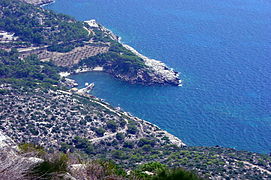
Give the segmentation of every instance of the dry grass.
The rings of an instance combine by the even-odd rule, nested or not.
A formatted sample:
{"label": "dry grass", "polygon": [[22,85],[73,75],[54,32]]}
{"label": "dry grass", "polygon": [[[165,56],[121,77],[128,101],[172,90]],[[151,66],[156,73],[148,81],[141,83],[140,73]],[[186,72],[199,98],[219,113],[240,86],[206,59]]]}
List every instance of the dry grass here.
{"label": "dry grass", "polygon": [[89,162],[81,164],[74,164],[70,166],[69,170],[72,176],[79,180],[122,180],[127,179],[119,175],[117,175],[115,165],[109,162],[99,161],[93,161]]}

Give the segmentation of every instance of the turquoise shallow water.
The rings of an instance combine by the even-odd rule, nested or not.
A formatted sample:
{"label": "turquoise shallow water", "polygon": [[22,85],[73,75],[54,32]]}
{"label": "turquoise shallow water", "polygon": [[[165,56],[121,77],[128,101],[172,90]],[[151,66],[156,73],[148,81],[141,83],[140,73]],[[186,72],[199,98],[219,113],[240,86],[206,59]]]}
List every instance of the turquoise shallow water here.
{"label": "turquoise shallow water", "polygon": [[143,0],[57,0],[55,4],[48,5],[47,8],[71,15],[80,20],[95,19],[121,36],[123,41],[147,56],[161,60],[181,73],[181,77],[183,81],[183,87],[157,86],[146,87],[138,85],[131,85],[117,80],[106,74],[94,72],[73,76],[82,87],[85,82],[95,82],[95,87],[92,93],[97,96],[139,117],[154,123],[180,138],[189,145],[206,146],[218,145],[263,153],[271,152],[271,23],[271,2],[266,0]]}

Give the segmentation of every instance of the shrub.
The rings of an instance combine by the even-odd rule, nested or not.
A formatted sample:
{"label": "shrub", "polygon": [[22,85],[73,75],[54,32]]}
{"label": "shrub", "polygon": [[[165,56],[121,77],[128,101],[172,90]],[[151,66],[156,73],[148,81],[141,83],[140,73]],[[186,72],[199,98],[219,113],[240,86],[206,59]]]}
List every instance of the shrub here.
{"label": "shrub", "polygon": [[45,154],[46,153],[43,147],[40,147],[42,146],[26,143],[22,144],[21,144],[18,146],[20,151],[22,154],[29,153],[33,153],[37,155],[37,156],[41,156]]}
{"label": "shrub", "polygon": [[155,145],[155,141],[154,140],[142,138],[142,139],[139,140],[138,145],[140,147],[144,146],[145,145],[149,145],[153,147]]}
{"label": "shrub", "polygon": [[108,128],[113,132],[115,132],[117,128],[116,122],[112,120],[109,120],[107,123],[107,128]]}
{"label": "shrub", "polygon": [[138,131],[136,126],[134,125],[129,124],[128,127],[128,128],[127,132],[131,134],[136,134],[137,132]]}
{"label": "shrub", "polygon": [[95,131],[98,137],[99,135],[100,137],[104,135],[105,131],[103,128],[96,128]]}
{"label": "shrub", "polygon": [[148,152],[149,150],[150,152],[152,148],[151,145],[147,144],[143,146],[142,145],[142,150]]}
{"label": "shrub", "polygon": [[120,150],[116,150],[112,152],[112,157],[117,159],[121,159],[122,160],[127,159],[127,155],[122,151]]}
{"label": "shrub", "polygon": [[201,180],[203,179],[199,177],[195,174],[193,172],[187,171],[183,169],[179,168],[180,169],[176,169],[164,170],[160,172],[155,176],[150,179],[154,180]]}
{"label": "shrub", "polygon": [[128,142],[124,142],[124,143],[123,147],[132,149],[134,147],[134,143],[130,141]]}
{"label": "shrub", "polygon": [[123,141],[125,138],[123,133],[117,133],[116,135],[116,139],[120,141]]}
{"label": "shrub", "polygon": [[30,177],[38,178],[41,177],[44,179],[50,179],[54,177],[58,174],[62,174],[66,172],[67,172],[68,162],[68,156],[65,154],[57,154],[59,155],[51,156],[43,162],[37,165],[33,168],[32,169],[29,174]]}

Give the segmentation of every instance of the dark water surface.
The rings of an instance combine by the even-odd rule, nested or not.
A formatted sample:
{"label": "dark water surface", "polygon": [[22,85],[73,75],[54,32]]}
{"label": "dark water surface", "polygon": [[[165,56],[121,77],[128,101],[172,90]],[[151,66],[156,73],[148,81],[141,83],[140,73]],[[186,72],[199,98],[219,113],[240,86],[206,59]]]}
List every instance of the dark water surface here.
{"label": "dark water surface", "polygon": [[47,8],[73,16],[80,20],[95,19],[122,37],[122,41],[130,45],[145,55],[162,61],[181,73],[181,77],[183,81],[183,87],[157,86],[146,87],[138,85],[132,85],[116,80],[107,74],[94,72],[73,76],[82,87],[85,82],[95,82],[95,87],[92,93],[96,96],[104,99],[114,105],[119,106],[132,114],[156,124],[166,130],[180,138],[189,145],[198,145],[208,146],[219,145],[239,149],[267,153],[271,151],[271,8],[271,2],[267,0],[124,0],[57,0],[54,4],[48,5]]}

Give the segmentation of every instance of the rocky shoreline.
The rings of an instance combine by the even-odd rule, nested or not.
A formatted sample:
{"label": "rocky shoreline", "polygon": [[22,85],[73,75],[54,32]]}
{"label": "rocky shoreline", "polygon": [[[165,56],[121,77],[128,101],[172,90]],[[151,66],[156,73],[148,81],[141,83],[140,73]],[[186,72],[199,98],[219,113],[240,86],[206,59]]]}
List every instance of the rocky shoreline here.
{"label": "rocky shoreline", "polygon": [[[129,76],[125,76],[118,74],[117,74],[112,70],[109,69],[105,72],[107,72],[118,78],[131,83],[134,84],[142,84],[146,85],[161,84],[165,85],[166,84],[177,86],[182,86],[182,82],[179,77],[179,73],[168,67],[167,65],[160,61],[153,59],[151,59],[141,54],[136,50],[132,47],[122,42],[121,41],[121,37],[120,37],[116,35],[110,30],[106,28],[102,25],[98,23],[94,20],[89,20],[91,21],[93,26],[98,27],[102,31],[107,34],[108,34],[111,39],[118,42],[118,43],[122,44],[122,46],[140,58],[143,59],[144,63],[147,67],[148,71],[144,71],[140,70],[138,71],[136,76],[133,77]],[[86,21],[84,22],[88,22],[90,21]]]}
{"label": "rocky shoreline", "polygon": [[44,6],[48,4],[56,2],[53,0],[20,0],[20,1],[28,3],[34,5],[40,6]]}
{"label": "rocky shoreline", "polygon": [[[128,82],[132,84],[153,85],[165,85],[182,86],[182,81],[180,80],[178,72],[175,71],[162,62],[157,60],[151,59],[141,54],[130,46],[121,42],[121,38],[113,33],[113,32],[102,25],[98,23],[93,19],[92,20],[84,21],[92,28],[97,28],[102,32],[109,38],[114,41],[119,43],[126,49],[130,51],[138,57],[142,59],[144,63],[145,67],[139,69],[135,72],[122,73],[115,69],[112,64],[108,63],[103,65],[103,71],[108,73],[118,79]],[[44,6],[50,3],[54,3],[54,0],[19,0],[33,5]],[[74,69],[69,72],[73,74],[82,72],[78,69],[84,69],[83,72],[91,71],[94,67],[79,67],[79,68],[74,71]],[[92,32],[92,29],[88,29]],[[62,59],[59,60],[62,61]]]}
{"label": "rocky shoreline", "polygon": [[[137,72],[136,76],[131,76],[127,75],[119,74],[112,69],[110,69],[110,66],[104,67],[99,66],[95,67],[80,67],[74,70],[67,72],[60,72],[60,76],[64,77],[64,78],[72,74],[76,74],[85,72],[96,71],[103,71],[108,73],[119,79],[126,81],[133,84],[142,84],[146,85],[159,84],[163,85],[168,84],[178,86],[176,85],[181,85],[181,81],[179,78],[179,74],[173,70],[169,68],[163,63],[159,61],[149,58],[139,53],[135,49],[128,45],[121,42],[121,38],[116,35],[110,30],[99,24],[94,20],[86,21],[90,26],[97,27],[102,31],[108,35],[112,40],[122,44],[126,48],[137,56],[144,60],[146,67],[147,65],[147,69],[141,69]],[[130,115],[128,112],[123,112],[118,110],[117,113],[123,113],[133,119],[144,124],[149,126],[156,127],[160,132],[165,133],[172,143],[178,146],[185,146],[185,144],[178,138],[168,132],[161,129],[157,126],[149,122]],[[54,0],[20,0],[30,4],[42,6],[49,4],[54,2]]]}
{"label": "rocky shoreline", "polygon": [[[167,65],[160,61],[153,59],[151,59],[141,54],[132,47],[126,44],[122,44],[125,48],[129,50],[144,60],[145,64],[151,71],[150,75],[154,74],[153,75],[153,77],[152,81],[160,84],[164,84],[162,83],[168,84],[182,86],[182,82],[179,77],[179,73],[168,67]],[[158,79],[154,78],[157,77]]]}

